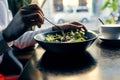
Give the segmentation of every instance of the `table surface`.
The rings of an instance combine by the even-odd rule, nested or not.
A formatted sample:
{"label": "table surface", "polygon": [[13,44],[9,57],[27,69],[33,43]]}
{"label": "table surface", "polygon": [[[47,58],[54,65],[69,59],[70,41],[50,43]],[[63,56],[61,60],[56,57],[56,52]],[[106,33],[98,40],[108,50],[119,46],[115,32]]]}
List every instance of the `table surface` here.
{"label": "table surface", "polygon": [[109,45],[104,43],[97,39],[85,52],[78,53],[75,51],[74,55],[68,53],[63,55],[59,54],[53,54],[49,52],[48,52],[41,48],[37,48],[31,58],[27,63],[21,75],[20,76],[19,80],[120,80],[120,46],[117,45],[117,46],[111,44]]}

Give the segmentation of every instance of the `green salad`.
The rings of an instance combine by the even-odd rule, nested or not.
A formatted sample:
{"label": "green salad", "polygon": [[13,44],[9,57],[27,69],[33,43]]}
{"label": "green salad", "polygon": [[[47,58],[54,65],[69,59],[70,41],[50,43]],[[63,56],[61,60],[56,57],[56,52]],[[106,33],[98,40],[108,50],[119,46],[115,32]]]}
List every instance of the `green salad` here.
{"label": "green salad", "polygon": [[59,34],[57,33],[53,35],[54,34],[49,34],[45,37],[45,41],[50,42],[82,42],[88,39],[85,35],[85,32],[83,31],[78,30],[74,31],[70,30],[72,31],[66,32],[63,31],[62,34]]}

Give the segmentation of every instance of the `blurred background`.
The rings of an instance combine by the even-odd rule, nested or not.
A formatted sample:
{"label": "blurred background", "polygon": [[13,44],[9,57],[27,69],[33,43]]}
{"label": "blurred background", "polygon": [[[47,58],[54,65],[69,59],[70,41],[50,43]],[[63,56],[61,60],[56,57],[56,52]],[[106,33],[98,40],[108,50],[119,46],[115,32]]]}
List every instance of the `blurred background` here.
{"label": "blurred background", "polygon": [[[46,17],[53,21],[54,23],[58,24],[70,21],[78,21],[84,24],[85,26],[86,24],[87,29],[94,30],[98,30],[98,28],[99,28],[101,24],[98,20],[98,17],[102,19],[104,23],[105,22],[108,20],[110,20],[114,18],[115,22],[116,20],[118,24],[120,22],[118,21],[119,15],[119,11],[120,13],[119,8],[120,0],[36,0],[36,2],[40,5],[41,5]],[[48,27],[51,25],[47,22],[46,21],[44,26]],[[44,4],[42,5],[41,3],[43,2]],[[116,23],[114,22],[109,22],[112,23]],[[111,10],[114,9],[116,10]]]}
{"label": "blurred background", "polygon": [[[42,9],[45,15],[45,17],[52,21],[52,22],[56,24],[60,24],[66,22],[74,21],[78,21],[84,24],[87,28],[87,29],[94,30],[98,30],[98,28],[99,28],[101,24],[98,19],[99,18],[101,18],[102,21],[107,24],[111,24],[115,23],[119,24],[120,20],[119,16],[120,14],[120,0],[14,0],[12,1],[15,1],[18,8],[19,10],[19,7],[24,6],[30,4],[37,3]],[[51,24],[46,21],[45,20],[44,28],[47,27],[53,26]],[[11,1],[13,0],[10,0],[9,0],[8,1],[10,5],[10,2]],[[10,6],[11,10],[14,8],[16,7],[14,7],[11,8]],[[16,10],[11,11],[13,12],[15,15],[14,11]],[[13,6],[13,4],[11,5]],[[12,3],[14,2],[11,2]],[[20,3],[22,4],[19,4]]]}

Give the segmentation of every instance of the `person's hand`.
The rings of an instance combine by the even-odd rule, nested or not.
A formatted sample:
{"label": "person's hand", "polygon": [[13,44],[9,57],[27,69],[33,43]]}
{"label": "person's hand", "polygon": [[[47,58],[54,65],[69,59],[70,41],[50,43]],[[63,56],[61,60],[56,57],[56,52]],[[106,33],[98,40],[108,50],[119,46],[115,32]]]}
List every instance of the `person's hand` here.
{"label": "person's hand", "polygon": [[13,19],[5,30],[3,30],[3,36],[6,41],[9,42],[16,39],[22,35],[22,34],[28,30],[28,28],[33,27],[31,26],[37,25],[38,27],[42,27],[41,26],[44,22],[44,15],[42,11],[36,4],[31,4],[33,5],[29,5],[20,9],[14,17]]}
{"label": "person's hand", "polygon": [[60,27],[58,28],[55,26],[53,26],[53,30],[60,30],[58,29],[65,30],[74,30],[79,29],[80,30],[87,31],[86,27],[82,24],[78,22],[74,21],[75,22],[64,23],[56,26]]}

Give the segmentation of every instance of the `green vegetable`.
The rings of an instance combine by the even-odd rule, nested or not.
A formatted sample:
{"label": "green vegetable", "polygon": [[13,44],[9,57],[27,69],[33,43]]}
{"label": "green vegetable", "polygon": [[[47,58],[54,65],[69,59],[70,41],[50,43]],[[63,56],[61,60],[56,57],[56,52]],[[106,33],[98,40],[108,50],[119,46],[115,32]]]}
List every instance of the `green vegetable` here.
{"label": "green vegetable", "polygon": [[81,42],[87,40],[86,36],[85,38],[85,33],[86,32],[77,30],[75,32],[73,31],[67,32],[65,33],[64,31],[64,35],[62,32],[62,34],[58,34],[52,35],[54,34],[49,34],[45,37],[45,41],[50,42]]}

